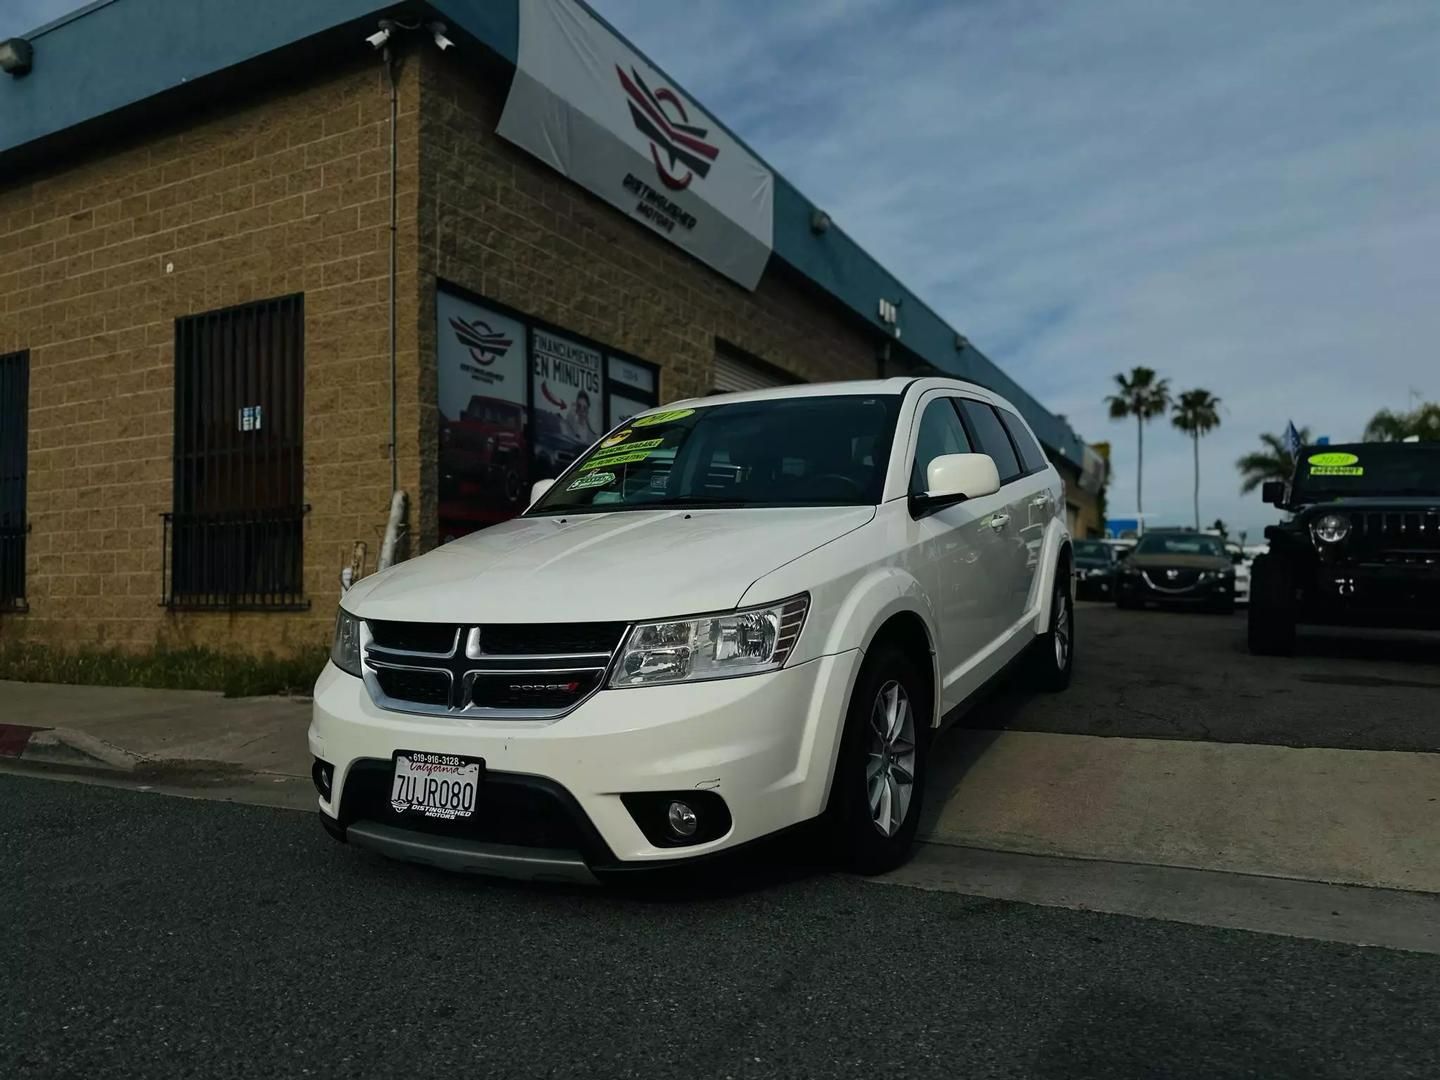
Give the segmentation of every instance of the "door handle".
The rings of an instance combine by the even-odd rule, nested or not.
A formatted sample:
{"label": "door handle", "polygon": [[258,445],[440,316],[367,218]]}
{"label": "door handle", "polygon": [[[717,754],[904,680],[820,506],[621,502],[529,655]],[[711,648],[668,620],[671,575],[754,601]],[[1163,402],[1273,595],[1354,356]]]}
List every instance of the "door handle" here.
{"label": "door handle", "polygon": [[1051,501],[1051,497],[1048,493],[1032,499],[1031,506],[1039,508],[1049,505]]}
{"label": "door handle", "polygon": [[987,524],[993,529],[998,530],[1003,529],[1008,523],[1011,517],[1007,514],[997,514],[988,520]]}

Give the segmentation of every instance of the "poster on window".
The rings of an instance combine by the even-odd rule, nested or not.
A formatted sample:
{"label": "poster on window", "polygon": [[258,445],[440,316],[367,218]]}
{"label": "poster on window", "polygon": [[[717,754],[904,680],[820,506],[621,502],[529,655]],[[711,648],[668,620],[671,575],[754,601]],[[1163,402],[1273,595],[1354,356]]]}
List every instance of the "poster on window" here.
{"label": "poster on window", "polygon": [[535,424],[534,440],[537,478],[554,478],[600,435],[602,422],[602,354],[597,350],[557,334],[535,328],[533,332],[532,395]]}
{"label": "poster on window", "polygon": [[528,461],[525,364],[527,348],[526,327],[518,321],[441,289],[436,296],[439,448],[439,540],[443,544],[482,527],[509,519],[525,509],[528,491]]}

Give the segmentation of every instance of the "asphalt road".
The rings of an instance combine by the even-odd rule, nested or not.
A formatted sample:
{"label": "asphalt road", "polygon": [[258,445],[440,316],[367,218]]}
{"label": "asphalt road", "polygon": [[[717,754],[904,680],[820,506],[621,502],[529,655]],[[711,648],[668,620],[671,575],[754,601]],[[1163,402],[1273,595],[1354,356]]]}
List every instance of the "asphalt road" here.
{"label": "asphalt road", "polygon": [[1440,958],[875,885],[851,877],[766,870],[710,883],[716,894],[567,891],[492,884],[393,864],[333,844],[308,814],[0,775],[0,980],[0,1076],[16,1077],[267,1077],[271,1076],[818,1077],[1426,1077],[1440,1076]]}
{"label": "asphalt road", "polygon": [[1382,750],[1440,751],[1440,635],[1379,632],[1306,631],[1294,658],[1254,657],[1245,648],[1245,613],[1223,616],[1191,612],[1121,611],[1109,604],[1083,603],[1078,606],[1076,673],[1070,690],[1061,696],[1034,695],[1015,683],[975,710],[965,722],[972,727],[1082,734]]}

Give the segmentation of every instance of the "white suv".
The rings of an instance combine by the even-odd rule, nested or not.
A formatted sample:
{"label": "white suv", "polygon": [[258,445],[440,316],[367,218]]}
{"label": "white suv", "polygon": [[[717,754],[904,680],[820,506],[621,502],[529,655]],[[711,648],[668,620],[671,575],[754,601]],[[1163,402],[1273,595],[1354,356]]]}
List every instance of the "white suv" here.
{"label": "white suv", "polygon": [[330,662],[316,684],[309,740],[323,821],[334,836],[385,854],[454,869],[545,879],[590,879],[596,873],[696,859],[820,818],[848,866],[875,873],[900,863],[916,836],[932,733],[1013,660],[1026,657],[1036,684],[1058,690],[1069,684],[1073,653],[1070,553],[1061,479],[1008,402],[967,382],[930,378],[813,385],[684,401],[632,418],[602,439],[552,483],[542,481],[526,514],[363,580],[344,596]]}

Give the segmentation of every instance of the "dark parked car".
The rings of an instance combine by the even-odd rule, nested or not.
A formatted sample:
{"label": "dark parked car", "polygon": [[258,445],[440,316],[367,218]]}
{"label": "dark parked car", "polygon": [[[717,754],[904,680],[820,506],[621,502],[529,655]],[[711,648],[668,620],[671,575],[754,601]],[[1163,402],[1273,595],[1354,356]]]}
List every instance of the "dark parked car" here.
{"label": "dark parked car", "polygon": [[1351,444],[1303,448],[1290,482],[1268,481],[1263,488],[1264,500],[1291,513],[1283,523],[1266,528],[1270,551],[1256,559],[1252,571],[1248,642],[1253,653],[1276,655],[1293,653],[1297,623],[1440,629],[1440,442]]}
{"label": "dark parked car", "polygon": [[1076,540],[1073,545],[1076,599],[1109,601],[1113,595],[1114,577],[1117,561],[1113,547],[1099,540]]}
{"label": "dark parked car", "polygon": [[1116,576],[1115,602],[1121,608],[1141,607],[1148,603],[1181,607],[1195,607],[1226,613],[1233,611],[1235,599],[1235,566],[1220,537],[1188,532],[1152,532],[1146,534],[1120,565]]}

